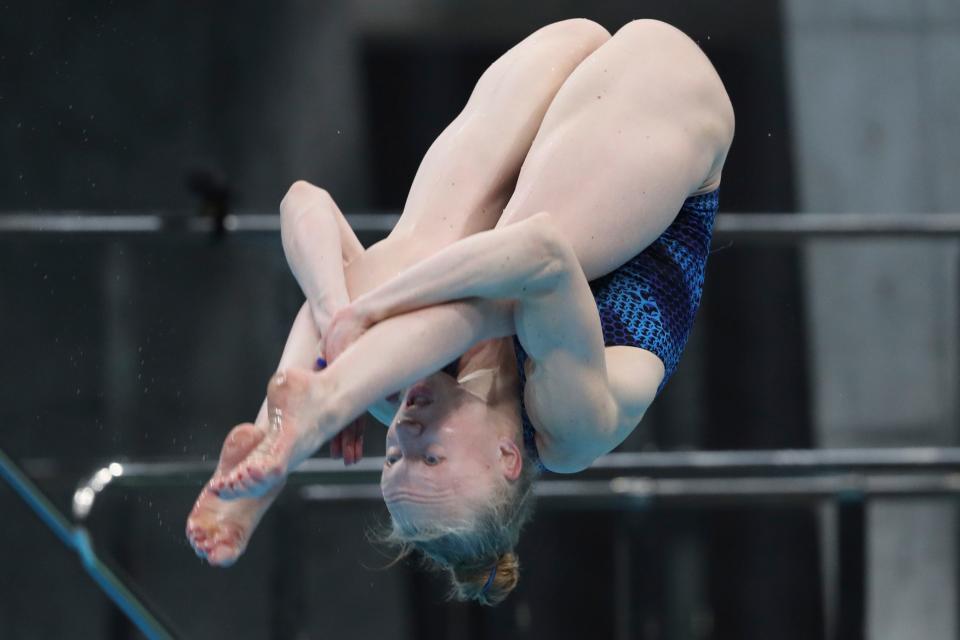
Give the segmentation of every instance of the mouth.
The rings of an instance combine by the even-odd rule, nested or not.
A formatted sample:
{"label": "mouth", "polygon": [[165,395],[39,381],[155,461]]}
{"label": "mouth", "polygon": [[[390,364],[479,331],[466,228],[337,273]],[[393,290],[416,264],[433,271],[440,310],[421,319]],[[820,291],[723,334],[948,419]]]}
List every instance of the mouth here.
{"label": "mouth", "polygon": [[409,388],[405,397],[404,405],[408,408],[427,406],[433,402],[433,394],[428,384],[424,382],[418,382]]}

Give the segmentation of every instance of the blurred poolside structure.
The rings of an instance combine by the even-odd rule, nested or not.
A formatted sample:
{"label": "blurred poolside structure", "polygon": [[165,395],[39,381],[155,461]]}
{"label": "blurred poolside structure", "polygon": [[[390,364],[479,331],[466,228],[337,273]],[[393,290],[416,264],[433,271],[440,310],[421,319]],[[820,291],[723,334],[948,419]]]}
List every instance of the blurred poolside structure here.
{"label": "blurred poolside structure", "polygon": [[[321,3],[171,5],[157,1],[124,10],[105,2],[64,5],[44,1],[0,9],[0,210],[172,211],[190,215],[199,206],[183,185],[185,173],[199,167],[224,176],[239,210],[271,211],[292,179],[307,178],[329,189],[345,211],[397,211],[424,146],[445,126],[486,64],[535,27],[566,17],[591,16],[612,30],[634,17],[658,17],[673,22],[696,38],[719,67],[738,111],[738,136],[726,170],[722,206],[725,211],[928,212],[960,210],[954,191],[960,165],[960,5],[949,0],[658,2],[479,2],[333,0]],[[182,540],[182,522],[195,488],[127,492],[91,524],[110,552],[193,637],[268,637],[280,628],[303,637],[510,637],[767,638],[810,640],[830,625],[831,521],[805,510],[682,512],[651,517],[547,513],[532,526],[520,551],[526,571],[518,595],[496,612],[444,605],[436,582],[406,567],[380,573],[362,568],[384,564],[358,533],[376,520],[362,504],[326,511],[286,500],[267,519],[243,562],[226,574],[199,567]],[[115,240],[0,236],[0,333],[6,340],[0,366],[0,446],[24,460],[64,504],[75,480],[97,463],[119,456],[212,456],[229,425],[251,417],[299,299],[276,240],[165,237]],[[803,249],[717,246],[697,330],[677,377],[627,449],[946,445],[958,443],[958,266],[956,241],[822,241]],[[957,638],[956,505],[899,503],[871,509],[869,638]],[[130,630],[2,487],[0,503],[14,524],[0,528],[0,636],[5,638],[130,637]],[[638,548],[629,572],[636,600],[631,629],[615,628],[606,616],[616,595],[612,550],[628,539]],[[298,536],[306,557],[289,557],[290,536]]]}
{"label": "blurred poolside structure", "polygon": [[[787,0],[784,5],[797,176],[798,207],[804,211],[949,212],[958,210],[956,187],[960,172],[960,4],[953,2]],[[830,242],[813,244],[804,254],[808,326],[810,331],[813,416],[819,446],[957,444],[960,425],[958,359],[960,355],[960,261],[956,242],[870,242],[841,248]],[[913,637],[957,638],[957,514],[955,504],[875,504],[868,515],[874,526],[869,544],[869,637],[879,640]]]}

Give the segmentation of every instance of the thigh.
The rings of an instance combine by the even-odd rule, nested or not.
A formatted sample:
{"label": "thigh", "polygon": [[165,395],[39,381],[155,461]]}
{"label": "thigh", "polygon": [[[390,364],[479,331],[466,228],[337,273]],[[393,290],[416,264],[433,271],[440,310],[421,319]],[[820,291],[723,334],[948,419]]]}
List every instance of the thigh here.
{"label": "thigh", "polygon": [[393,231],[392,236],[412,236],[436,249],[472,233],[492,228],[500,217],[545,112],[562,84],[581,61],[611,37],[601,26],[587,20],[577,19],[551,24],[533,33],[501,56],[481,76],[463,110],[435,141],[425,155],[414,178],[401,218]]}
{"label": "thigh", "polygon": [[590,281],[617,268],[646,247],[667,228],[688,196],[715,187],[733,133],[733,114],[723,86],[706,57],[690,39],[665,23],[644,20],[631,23],[587,57],[567,79],[551,104],[520,171],[518,181],[498,226],[514,222],[546,210],[571,242]]}

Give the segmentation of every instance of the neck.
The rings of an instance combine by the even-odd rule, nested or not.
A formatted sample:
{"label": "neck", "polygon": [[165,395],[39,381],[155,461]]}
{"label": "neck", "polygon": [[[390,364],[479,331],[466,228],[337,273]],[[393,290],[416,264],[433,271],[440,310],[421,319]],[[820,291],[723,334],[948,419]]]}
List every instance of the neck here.
{"label": "neck", "polygon": [[519,380],[512,340],[508,338],[484,341],[475,346],[462,356],[458,364],[458,380],[465,389],[484,400],[491,408],[509,419],[503,422],[519,427]]}

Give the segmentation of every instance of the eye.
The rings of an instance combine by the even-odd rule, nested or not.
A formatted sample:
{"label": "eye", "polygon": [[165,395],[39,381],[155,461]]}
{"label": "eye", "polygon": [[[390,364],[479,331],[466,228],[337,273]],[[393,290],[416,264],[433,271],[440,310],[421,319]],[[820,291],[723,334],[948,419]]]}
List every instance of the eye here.
{"label": "eye", "polygon": [[384,461],[385,466],[390,467],[394,464],[399,460],[401,456],[397,454],[389,454],[385,456],[385,463]]}
{"label": "eye", "polygon": [[435,466],[440,463],[441,460],[439,456],[432,454],[428,454],[424,456],[424,462],[429,466]]}

